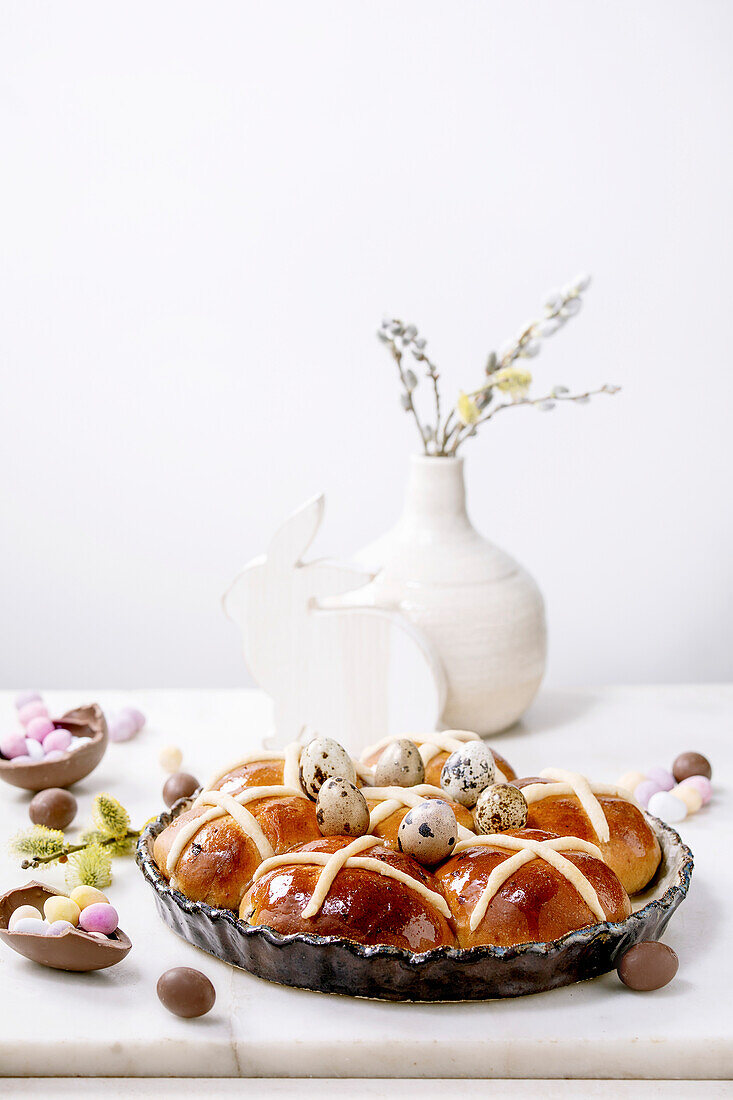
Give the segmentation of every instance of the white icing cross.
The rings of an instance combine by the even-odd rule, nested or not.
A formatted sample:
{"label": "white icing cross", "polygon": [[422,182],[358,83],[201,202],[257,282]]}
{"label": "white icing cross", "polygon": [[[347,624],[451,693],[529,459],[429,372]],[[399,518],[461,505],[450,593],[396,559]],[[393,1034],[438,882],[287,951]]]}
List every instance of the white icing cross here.
{"label": "white icing cross", "polygon": [[619,787],[591,782],[580,773],[559,769],[547,768],[539,776],[553,781],[549,783],[531,784],[521,789],[528,805],[555,795],[572,795],[576,797],[589,820],[599,842],[604,844],[609,842],[610,834],[608,822],[602,806],[595,796],[599,794],[619,797],[638,805],[628,792]]}
{"label": "white icing cross", "polygon": [[477,837],[473,840],[460,841],[454,850],[454,855],[476,846],[492,846],[506,849],[515,853],[494,868],[472,912],[469,924],[470,931],[474,932],[485,916],[489,904],[500,888],[520,867],[536,858],[542,859],[556,869],[573,885],[592,912],[603,923],[607,918],[594,887],[576,865],[559,853],[565,850],[586,852],[602,861],[602,855],[597,846],[574,837],[561,837],[540,841],[534,839],[500,834],[490,834]]}
{"label": "white icing cross", "polygon": [[[430,799],[440,799],[446,802],[446,796],[440,788],[429,784],[420,784],[410,787],[391,786],[385,787],[362,787],[361,792],[367,802],[376,802],[377,804],[370,814],[369,832],[373,832],[377,825],[403,807],[413,808]],[[473,831],[457,823],[459,839],[468,839],[476,834]]]}
{"label": "white icing cross", "polygon": [[304,852],[293,852],[266,859],[255,872],[253,882],[257,881],[274,868],[289,865],[313,865],[322,867],[312,897],[302,912],[303,919],[315,917],[320,910],[338,873],[344,868],[356,868],[371,871],[399,882],[411,889],[431,904],[446,918],[450,918],[450,910],[444,898],[404,872],[379,859],[358,855],[374,846],[382,843],[379,838],[367,835],[358,838],[332,854],[314,851]]}
{"label": "white icing cross", "polygon": [[[469,742],[482,739],[479,735],[473,732],[460,730],[450,730],[426,735],[404,735],[414,742],[418,747],[425,767],[437,755],[441,752],[451,753],[464,747]],[[361,763],[357,764],[357,773],[364,779],[369,780],[373,778],[374,767],[364,763],[365,760],[400,738],[396,736],[387,736],[364,750],[362,754]],[[499,782],[507,782],[506,777],[495,762],[497,777]]]}

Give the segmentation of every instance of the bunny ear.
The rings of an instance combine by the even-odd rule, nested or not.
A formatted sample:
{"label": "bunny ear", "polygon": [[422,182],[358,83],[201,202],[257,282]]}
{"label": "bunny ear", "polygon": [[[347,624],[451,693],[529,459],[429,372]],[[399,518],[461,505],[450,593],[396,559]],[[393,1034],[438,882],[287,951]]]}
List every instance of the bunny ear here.
{"label": "bunny ear", "polygon": [[298,564],[314,539],[323,518],[325,498],[322,493],[307,502],[291,515],[275,534],[268,547],[267,556],[269,560],[289,565]]}

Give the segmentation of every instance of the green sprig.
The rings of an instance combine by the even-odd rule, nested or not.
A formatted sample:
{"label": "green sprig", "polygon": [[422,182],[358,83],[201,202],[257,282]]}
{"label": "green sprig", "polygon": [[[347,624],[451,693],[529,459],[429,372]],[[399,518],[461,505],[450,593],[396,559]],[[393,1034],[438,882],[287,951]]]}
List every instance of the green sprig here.
{"label": "green sprig", "polygon": [[131,823],[129,814],[119,801],[107,793],[101,793],[94,797],[92,814],[94,822],[100,832],[109,837],[124,838],[130,829]]}
{"label": "green sprig", "polygon": [[80,885],[92,886],[101,889],[108,887],[112,882],[111,869],[111,852],[99,844],[92,843],[69,857],[65,878],[70,890]]}
{"label": "green sprig", "polygon": [[40,825],[36,825],[17,834],[11,839],[9,847],[12,855],[23,857],[28,857],[45,861],[55,859],[62,855],[65,844],[64,832]]}

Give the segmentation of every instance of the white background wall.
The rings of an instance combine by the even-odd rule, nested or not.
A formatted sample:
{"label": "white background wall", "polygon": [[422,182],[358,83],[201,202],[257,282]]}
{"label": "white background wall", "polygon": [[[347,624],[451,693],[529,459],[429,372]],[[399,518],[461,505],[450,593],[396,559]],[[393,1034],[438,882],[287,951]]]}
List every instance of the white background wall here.
{"label": "white background wall", "polygon": [[533,361],[542,385],[622,383],[624,394],[582,407],[506,413],[466,448],[471,509],[476,524],[533,570],[547,596],[551,634],[550,680],[555,684],[722,679],[733,673],[731,466],[732,135],[732,5],[724,0],[620,0],[607,4],[570,0],[302,2],[5,3],[0,7],[0,364],[0,449],[2,492],[0,680],[3,686],[202,686],[246,683],[234,629],[218,609],[221,590],[291,508],[322,487],[329,495],[321,552],[348,554],[390,525],[398,511],[413,428],[399,408],[393,368],[373,332],[385,310],[416,321],[428,337],[448,394],[478,384],[486,352],[515,332],[553,286],[587,267],[596,275],[584,312]]}

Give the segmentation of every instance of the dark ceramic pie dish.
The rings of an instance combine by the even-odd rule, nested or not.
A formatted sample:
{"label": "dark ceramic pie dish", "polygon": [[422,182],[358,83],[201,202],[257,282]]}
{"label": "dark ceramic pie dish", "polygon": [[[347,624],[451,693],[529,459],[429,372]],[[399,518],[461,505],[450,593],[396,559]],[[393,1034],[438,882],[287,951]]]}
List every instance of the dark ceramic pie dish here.
{"label": "dark ceramic pie dish", "polygon": [[65,752],[63,759],[48,762],[41,760],[30,763],[17,763],[13,760],[0,757],[0,778],[12,785],[32,791],[38,791],[50,788],[66,788],[85,777],[96,768],[104,755],[108,742],[107,722],[101,709],[96,703],[71,710],[58,719],[52,719],[55,727],[66,729],[75,737],[90,737],[91,741],[77,750]]}
{"label": "dark ceramic pie dish", "polygon": [[251,927],[232,912],[190,900],[168,885],[151,856],[155,837],[192,802],[184,798],[146,827],[138,843],[136,858],[144,876],[154,890],[157,908],[166,925],[187,941],[222,960],[269,981],[324,992],[390,1000],[425,1001],[470,1001],[515,996],[544,991],[585,980],[615,969],[621,956],[637,941],[660,939],[670,918],[688,892],[694,857],[674,830],[654,817],[646,815],[658,838],[663,860],[650,888],[633,900],[641,907],[621,923],[606,922],[580,929],[549,943],[532,943],[511,947],[440,948],[420,955],[388,946],[366,946],[349,940],[297,934],[283,936],[263,926]]}

